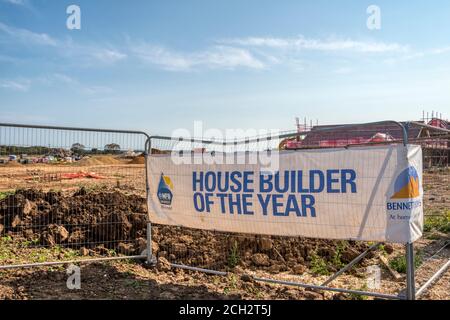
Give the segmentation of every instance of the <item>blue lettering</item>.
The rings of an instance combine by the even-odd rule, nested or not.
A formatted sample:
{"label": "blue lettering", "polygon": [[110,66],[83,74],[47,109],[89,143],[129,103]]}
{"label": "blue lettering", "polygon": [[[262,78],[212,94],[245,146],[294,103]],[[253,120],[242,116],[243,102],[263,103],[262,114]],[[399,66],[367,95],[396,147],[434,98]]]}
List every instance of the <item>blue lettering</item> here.
{"label": "blue lettering", "polygon": [[[312,217],[316,217],[316,211],[314,207],[315,202],[315,198],[311,195],[303,195],[301,196],[302,206],[302,212],[303,216],[307,216],[307,209],[311,210],[310,211],[310,216]],[[308,204],[307,202],[308,199]]]}
{"label": "blue lettering", "polygon": [[253,215],[254,213],[255,212],[251,211],[252,201],[251,203],[252,194],[243,194],[242,198],[243,208],[243,214],[248,215]]}
{"label": "blue lettering", "polygon": [[327,170],[327,192],[330,193],[338,193],[341,191],[338,189],[333,189],[333,184],[339,182],[339,179],[337,178],[333,178],[334,173],[335,174],[339,174],[339,170],[334,169],[332,170]]}
{"label": "blue lettering", "polygon": [[199,212],[203,212],[205,210],[204,199],[202,193],[198,192],[196,192],[193,197],[195,210]]}
{"label": "blue lettering", "polygon": [[282,200],[283,196],[284,195],[272,195],[272,199],[273,215],[276,216],[284,216],[286,215],[285,212],[279,212],[278,209],[279,208],[283,206],[283,203],[278,202],[278,200]]}
{"label": "blue lettering", "polygon": [[225,193],[217,193],[216,196],[220,199],[220,203],[221,213],[224,214],[225,214],[225,197],[228,195]]}
{"label": "blue lettering", "polygon": [[260,174],[260,184],[259,191],[262,192],[271,192],[273,189],[273,185],[271,181],[273,176],[274,175],[268,174]]}
{"label": "blue lettering", "polygon": [[229,205],[229,210],[231,214],[234,214],[234,207],[236,207],[237,211],[238,214],[242,214],[242,212],[241,199],[240,194],[236,194],[236,199],[237,200],[233,201],[233,196],[234,195],[230,194],[227,196],[229,197],[228,201]]}
{"label": "blue lettering", "polygon": [[295,213],[298,217],[302,216],[302,214],[298,205],[297,199],[296,199],[295,195],[289,195],[287,199],[286,210],[286,216],[290,216],[288,215],[292,212]]}
{"label": "blue lettering", "polygon": [[265,198],[260,194],[257,195],[260,204],[263,211],[263,215],[265,215],[265,217],[268,213],[268,207],[270,200],[270,195],[266,195]]}
{"label": "blue lettering", "polygon": [[193,174],[193,191],[197,191],[197,184],[199,184],[199,191],[203,191],[203,172],[201,172],[199,173],[200,177],[198,179],[197,177],[197,172],[194,171]]}
{"label": "blue lettering", "polygon": [[205,175],[205,189],[210,192],[215,191],[216,187],[216,176],[214,172],[207,172]]}
{"label": "blue lettering", "polygon": [[230,178],[234,185],[231,186],[230,190],[233,192],[241,192],[242,186],[241,182],[240,182],[239,178],[243,177],[242,176],[241,172],[237,171],[235,171],[231,173],[231,177]]}
{"label": "blue lettering", "polygon": [[248,186],[253,184],[253,180],[252,178],[253,172],[251,171],[245,171],[243,177],[244,185],[243,192],[252,192],[255,190],[251,187]]}
{"label": "blue lettering", "polygon": [[[322,171],[318,170],[311,170],[310,173],[310,192],[313,193],[319,193],[323,191],[324,189],[324,175]],[[317,186],[316,187],[315,180],[315,176],[318,176],[319,181],[319,185]]]}
{"label": "blue lettering", "polygon": [[[229,172],[221,173],[223,172],[218,172],[217,175],[217,183],[218,191],[223,192],[227,192],[229,188]],[[224,178],[223,176],[224,173]]]}
{"label": "blue lettering", "polygon": [[355,193],[357,192],[355,180],[356,178],[356,173],[354,170],[350,169],[343,169],[341,172],[341,185],[342,193],[346,193],[347,191],[347,185],[350,185],[351,193]]}

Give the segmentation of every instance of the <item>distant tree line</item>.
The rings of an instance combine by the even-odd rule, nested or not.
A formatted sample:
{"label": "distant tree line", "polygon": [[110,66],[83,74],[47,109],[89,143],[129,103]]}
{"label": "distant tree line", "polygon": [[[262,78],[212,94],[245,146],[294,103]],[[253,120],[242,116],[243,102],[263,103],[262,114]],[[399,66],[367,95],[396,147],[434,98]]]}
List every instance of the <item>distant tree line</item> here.
{"label": "distant tree line", "polygon": [[[71,151],[74,154],[82,155],[86,155],[117,154],[121,152],[121,148],[120,145],[114,143],[106,144],[103,149],[93,148],[86,148],[83,144],[79,143],[73,143],[70,149],[58,148],[47,147],[41,146],[10,146],[0,145],[0,155],[19,155],[23,154],[32,155],[58,155],[61,150]],[[137,152],[142,152],[144,151],[138,150],[134,150]]]}
{"label": "distant tree line", "polygon": [[74,143],[70,149],[73,153],[81,155],[98,154],[115,154],[120,153],[121,148],[120,145],[114,143],[108,144],[105,145],[103,150],[99,150],[98,148],[86,149],[86,148],[83,144],[79,143]]}

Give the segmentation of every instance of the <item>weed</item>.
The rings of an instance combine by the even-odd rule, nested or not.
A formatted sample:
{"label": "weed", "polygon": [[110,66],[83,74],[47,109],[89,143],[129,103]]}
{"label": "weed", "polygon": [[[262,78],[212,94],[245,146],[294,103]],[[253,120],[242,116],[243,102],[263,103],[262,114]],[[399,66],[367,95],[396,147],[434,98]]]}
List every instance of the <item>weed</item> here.
{"label": "weed", "polygon": [[14,191],[3,191],[5,192],[0,192],[0,200],[2,200],[9,196],[10,195],[11,195],[15,193]]}
{"label": "weed", "polygon": [[1,238],[1,243],[4,244],[12,242],[12,240],[13,240],[11,236],[5,236]]}
{"label": "weed", "polygon": [[142,287],[142,283],[136,280],[129,280],[131,281],[127,281],[126,284],[131,287],[135,289],[140,289]]}
{"label": "weed", "polygon": [[227,295],[231,293],[231,292],[236,290],[237,288],[237,279],[236,275],[232,274],[230,274],[230,275],[228,278],[228,284],[224,289],[224,294]]}
{"label": "weed", "polygon": [[448,210],[445,215],[439,216],[425,216],[424,221],[424,228],[423,226],[424,232],[426,232],[437,231],[445,233],[450,233],[450,210]]}
{"label": "weed", "polygon": [[380,244],[378,247],[378,249],[382,255],[387,256],[390,254],[387,252],[384,244]]}
{"label": "weed", "polygon": [[[401,255],[396,257],[389,261],[389,266],[396,271],[400,273],[406,273],[407,266],[406,265],[406,259],[405,255]],[[414,256],[414,267],[417,268],[422,264],[422,256],[421,252],[417,252]]]}
{"label": "weed", "polygon": [[[367,296],[356,293],[349,293],[349,296],[351,300],[367,300],[368,298]],[[367,291],[367,285],[365,284],[359,288],[358,291]]]}
{"label": "weed", "polygon": [[343,267],[346,264],[344,263],[343,263],[341,259],[342,255],[348,244],[346,241],[340,241],[337,246],[336,249],[335,253],[332,258],[332,263],[335,267],[339,269]]}
{"label": "weed", "polygon": [[20,243],[20,246],[23,247],[30,247],[35,246],[39,244],[39,238],[35,238],[37,239],[27,240],[26,240]]}
{"label": "weed", "polygon": [[239,264],[240,258],[239,259],[238,244],[236,240],[233,243],[233,244],[230,249],[230,253],[228,259],[228,265],[230,268],[234,268],[235,267]]}
{"label": "weed", "polygon": [[318,256],[316,252],[314,252],[311,257],[311,262],[310,266],[311,270],[314,274],[321,275],[329,275],[330,272],[329,272],[326,261],[322,258],[323,257]]}

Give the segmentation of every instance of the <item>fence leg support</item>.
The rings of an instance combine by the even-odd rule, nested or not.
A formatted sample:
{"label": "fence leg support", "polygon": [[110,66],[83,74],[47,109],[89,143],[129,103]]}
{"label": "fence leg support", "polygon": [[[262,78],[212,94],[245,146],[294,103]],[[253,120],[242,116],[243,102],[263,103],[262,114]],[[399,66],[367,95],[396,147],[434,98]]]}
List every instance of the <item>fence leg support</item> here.
{"label": "fence leg support", "polygon": [[371,251],[375,249],[381,245],[381,243],[376,243],[371,246],[342,268],[320,285],[325,286],[327,285],[339,276],[348,270],[354,265],[364,258]]}
{"label": "fence leg support", "polygon": [[152,239],[151,228],[151,224],[149,221],[147,224],[147,232],[146,251],[146,255],[147,259],[146,260],[146,264],[149,266],[155,266],[157,262],[157,260],[155,256],[153,256],[152,249]]}
{"label": "fence leg support", "polygon": [[414,248],[413,243],[407,243],[406,246],[406,269],[407,267],[406,274],[406,299],[409,300],[415,300],[416,296],[415,289],[415,276],[414,255]]}

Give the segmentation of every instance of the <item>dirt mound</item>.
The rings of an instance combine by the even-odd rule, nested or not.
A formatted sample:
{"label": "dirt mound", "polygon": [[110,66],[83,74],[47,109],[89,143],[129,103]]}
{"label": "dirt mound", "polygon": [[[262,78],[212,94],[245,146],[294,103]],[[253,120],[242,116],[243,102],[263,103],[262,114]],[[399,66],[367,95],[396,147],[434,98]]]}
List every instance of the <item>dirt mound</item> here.
{"label": "dirt mound", "polygon": [[130,164],[145,164],[145,157],[143,156],[136,156],[138,157],[135,157],[131,160],[127,163]]}
{"label": "dirt mound", "polygon": [[85,166],[98,165],[106,165],[121,164],[121,161],[111,156],[96,156],[92,157],[86,157],[76,162],[77,165]]}
{"label": "dirt mound", "polygon": [[[44,245],[52,246],[56,244],[77,247],[87,246],[93,248],[101,244],[110,249],[119,249],[120,243],[135,242],[137,238],[145,237],[146,219],[146,212],[145,199],[135,195],[125,195],[119,192],[109,192],[87,193],[85,189],[81,189],[70,196],[63,196],[61,192],[45,192],[34,190],[20,190],[0,201],[0,229],[14,238],[22,238]],[[139,249],[130,246],[126,248],[131,252]]]}
{"label": "dirt mound", "polygon": [[[82,188],[73,193],[64,195],[60,192],[44,192],[36,190],[20,190],[0,201],[0,232],[15,238],[31,241],[36,244],[50,246],[59,245],[74,248],[90,248],[102,254],[108,254],[108,249],[113,249],[120,253],[129,254],[139,254],[146,246],[146,230],[147,216],[146,199],[136,195],[126,195],[120,192],[88,192]],[[154,225],[152,229],[153,253],[172,262],[220,270],[224,270],[238,266],[250,269],[262,269],[275,273],[289,271],[300,275],[307,267],[325,269],[329,272],[335,271],[345,263],[351,261],[368,246],[363,242],[322,240],[293,237],[264,237],[255,235],[233,234],[168,226]]]}
{"label": "dirt mound", "polygon": [[3,164],[1,164],[1,166],[8,167],[18,167],[23,166],[22,164],[16,161],[9,161]]}
{"label": "dirt mound", "polygon": [[344,264],[352,260],[367,248],[367,244],[362,242],[329,240],[294,237],[271,237],[255,235],[235,234],[190,229],[168,226],[154,226],[152,229],[153,241],[158,244],[157,252],[158,256],[167,258],[170,262],[220,270],[236,266],[254,270],[261,269],[275,273],[288,271],[297,274],[302,274],[306,267],[313,268],[322,268],[322,271],[335,272]]}

